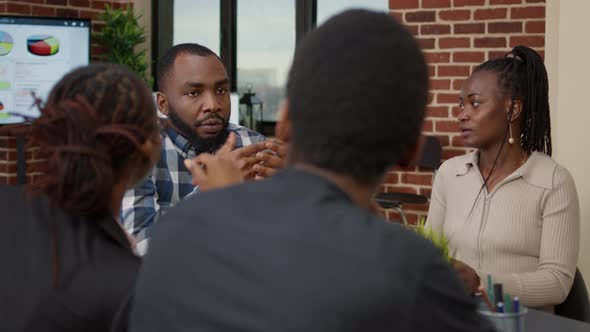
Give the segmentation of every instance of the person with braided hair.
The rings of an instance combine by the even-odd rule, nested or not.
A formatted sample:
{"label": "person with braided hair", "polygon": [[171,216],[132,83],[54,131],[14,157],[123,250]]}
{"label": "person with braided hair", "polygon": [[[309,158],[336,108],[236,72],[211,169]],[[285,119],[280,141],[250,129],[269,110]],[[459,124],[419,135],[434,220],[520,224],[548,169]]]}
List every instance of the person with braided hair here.
{"label": "person with braided hair", "polygon": [[555,306],[565,301],[573,282],[578,257],[580,219],[578,198],[573,178],[567,170],[551,158],[552,152],[547,73],[541,55],[526,46],[516,46],[504,58],[489,60],[476,67],[473,73],[463,84],[460,97],[460,129],[465,145],[477,149],[468,154],[447,160],[440,168],[434,182],[427,223],[447,236],[455,256],[454,266],[470,292],[476,293],[481,282],[487,288],[488,274],[494,282],[503,284],[505,292],[518,297],[524,305],[552,312]]}
{"label": "person with braided hair", "polygon": [[0,187],[0,203],[3,213],[3,227],[0,249],[5,270],[0,277],[0,331],[124,331],[140,260],[134,252],[134,245],[116,219],[119,213],[125,191],[143,178],[157,161],[160,144],[156,111],[149,89],[140,78],[125,68],[117,65],[98,64],[77,69],[69,73],[56,84],[44,105],[38,105],[42,115],[32,123],[30,136],[33,145],[39,146],[46,159],[40,178],[28,188]]}

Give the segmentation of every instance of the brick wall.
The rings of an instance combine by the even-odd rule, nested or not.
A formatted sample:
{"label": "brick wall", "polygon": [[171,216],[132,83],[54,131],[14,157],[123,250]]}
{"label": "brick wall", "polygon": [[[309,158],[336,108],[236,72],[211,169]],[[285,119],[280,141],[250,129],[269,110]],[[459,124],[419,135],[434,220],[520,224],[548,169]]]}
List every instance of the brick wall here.
{"label": "brick wall", "polygon": [[[388,0],[391,14],[407,26],[410,31],[417,37],[429,64],[431,80],[431,90],[427,116],[423,129],[424,135],[437,135],[443,146],[443,160],[463,154],[467,151],[458,132],[458,96],[461,85],[476,65],[490,58],[501,57],[512,47],[521,44],[534,48],[543,55],[545,40],[545,0]],[[382,189],[387,192],[400,191],[430,196],[432,179],[432,172],[422,172],[417,169],[395,169],[389,173]],[[426,216],[428,206],[407,206],[403,209],[408,213],[409,222],[415,222],[419,216]],[[387,213],[390,220],[399,220],[399,216],[390,209]]]}
{"label": "brick wall", "polygon": [[[133,6],[133,0],[110,0],[106,1],[90,0],[20,0],[18,1],[0,1],[0,14],[27,16],[41,16],[56,17],[79,18],[87,18],[92,19],[92,31],[96,32],[104,27],[104,23],[97,20],[97,15],[103,11],[106,4],[114,8]],[[16,184],[17,180],[16,145],[16,141],[14,137],[4,136],[0,136],[0,185],[5,184]],[[29,147],[26,152],[27,166],[27,182],[33,181],[38,174],[37,170],[42,161],[38,148]],[[105,52],[97,45],[92,45],[91,53],[94,60],[101,52]]]}

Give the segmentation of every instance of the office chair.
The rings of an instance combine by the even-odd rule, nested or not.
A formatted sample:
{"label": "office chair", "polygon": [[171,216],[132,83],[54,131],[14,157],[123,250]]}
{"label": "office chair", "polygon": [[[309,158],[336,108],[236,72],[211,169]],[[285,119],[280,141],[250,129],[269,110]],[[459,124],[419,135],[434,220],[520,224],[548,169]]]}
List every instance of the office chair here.
{"label": "office chair", "polygon": [[[408,223],[406,215],[403,209],[403,204],[425,204],[428,202],[428,198],[422,195],[397,192],[391,192],[389,193],[382,193],[377,195],[376,198],[377,203],[384,209],[393,209],[399,212],[404,226],[408,227]],[[434,172],[440,165],[442,149],[440,142],[436,136],[427,136],[423,148],[420,158],[418,161],[417,166],[424,168],[432,169]]]}
{"label": "office chair", "polygon": [[572,287],[565,301],[555,307],[555,314],[568,318],[578,320],[583,322],[590,323],[590,304],[587,290],[582,276],[578,268],[576,271]]}

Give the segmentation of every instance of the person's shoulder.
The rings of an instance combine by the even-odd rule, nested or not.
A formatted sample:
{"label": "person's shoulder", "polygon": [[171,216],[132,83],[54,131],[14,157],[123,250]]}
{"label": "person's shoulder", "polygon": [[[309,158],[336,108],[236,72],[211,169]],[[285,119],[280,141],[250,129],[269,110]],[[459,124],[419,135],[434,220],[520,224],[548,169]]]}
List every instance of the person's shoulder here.
{"label": "person's shoulder", "polygon": [[550,156],[540,152],[533,152],[522,168],[523,177],[528,183],[547,189],[552,189],[557,186],[565,184],[574,186],[574,182],[573,178],[569,171]]}
{"label": "person's shoulder", "polygon": [[257,132],[250,129],[233,123],[229,123],[227,130],[230,132],[234,132],[236,136],[237,140],[237,145],[242,146],[246,146],[251,144],[260,142],[266,140],[265,136]]}

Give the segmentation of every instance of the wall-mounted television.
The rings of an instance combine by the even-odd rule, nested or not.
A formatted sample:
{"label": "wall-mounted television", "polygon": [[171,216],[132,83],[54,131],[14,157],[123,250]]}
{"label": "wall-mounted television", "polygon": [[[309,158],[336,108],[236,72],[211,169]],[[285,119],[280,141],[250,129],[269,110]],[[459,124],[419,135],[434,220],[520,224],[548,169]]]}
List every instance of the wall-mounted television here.
{"label": "wall-mounted television", "polygon": [[51,89],[58,80],[74,68],[88,64],[90,57],[90,33],[91,29],[90,20],[84,19],[53,18],[4,16],[0,16],[0,124],[25,122],[25,120],[37,117],[39,113],[34,104],[33,93],[37,98],[46,99]]}

